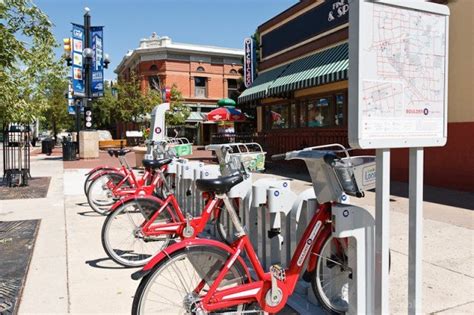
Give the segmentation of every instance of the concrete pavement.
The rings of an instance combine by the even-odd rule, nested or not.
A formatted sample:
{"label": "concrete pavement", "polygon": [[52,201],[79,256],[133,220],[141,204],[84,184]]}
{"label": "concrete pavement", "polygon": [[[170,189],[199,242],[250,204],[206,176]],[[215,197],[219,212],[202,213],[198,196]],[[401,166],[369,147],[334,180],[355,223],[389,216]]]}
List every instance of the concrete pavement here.
{"label": "concrete pavement", "polygon": [[[50,158],[40,155],[32,158],[32,176],[52,176],[50,189],[47,198],[39,199],[1,201],[0,206],[0,220],[42,219],[41,225],[20,307],[19,314],[130,314],[132,298],[138,283],[130,279],[130,274],[136,269],[128,269],[117,266],[106,257],[101,245],[100,232],[104,217],[97,215],[89,209],[82,191],[84,169],[63,169],[63,162],[54,157]],[[468,314],[474,312],[474,265],[473,212],[466,209],[425,202],[423,278],[423,311],[427,313]],[[390,279],[390,309],[393,314],[406,314],[407,278],[408,217],[406,213],[407,199],[393,195],[391,205],[391,231],[392,269]],[[369,192],[366,198],[352,201],[373,210],[374,194]],[[295,180],[292,187],[306,187],[308,183]]]}

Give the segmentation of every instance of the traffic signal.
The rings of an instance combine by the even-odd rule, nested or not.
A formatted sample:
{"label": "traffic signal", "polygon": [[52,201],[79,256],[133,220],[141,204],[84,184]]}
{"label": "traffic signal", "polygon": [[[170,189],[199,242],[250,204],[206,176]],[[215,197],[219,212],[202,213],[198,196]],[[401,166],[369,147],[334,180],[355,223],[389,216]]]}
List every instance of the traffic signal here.
{"label": "traffic signal", "polygon": [[65,54],[65,59],[67,63],[67,66],[71,66],[72,64],[71,52],[72,50],[72,39],[70,38],[64,38],[63,41],[63,46]]}

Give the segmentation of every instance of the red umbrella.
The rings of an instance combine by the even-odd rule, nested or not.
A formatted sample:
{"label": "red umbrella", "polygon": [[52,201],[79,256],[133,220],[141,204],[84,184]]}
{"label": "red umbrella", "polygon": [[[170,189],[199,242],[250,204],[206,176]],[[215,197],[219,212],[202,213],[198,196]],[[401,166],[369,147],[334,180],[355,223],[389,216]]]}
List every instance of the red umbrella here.
{"label": "red umbrella", "polygon": [[218,108],[213,110],[207,114],[207,117],[208,121],[242,121],[246,120],[246,118],[244,114],[239,110],[233,107],[220,107]]}

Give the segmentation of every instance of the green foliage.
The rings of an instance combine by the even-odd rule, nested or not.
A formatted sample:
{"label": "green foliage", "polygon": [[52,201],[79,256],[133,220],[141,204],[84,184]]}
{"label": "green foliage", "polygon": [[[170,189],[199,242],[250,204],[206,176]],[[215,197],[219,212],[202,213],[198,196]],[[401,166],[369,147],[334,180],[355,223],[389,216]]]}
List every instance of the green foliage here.
{"label": "green foliage", "polygon": [[48,87],[51,74],[57,74],[61,72],[61,64],[54,60],[53,48],[57,45],[51,30],[52,24],[46,15],[29,0],[1,0],[0,5],[0,80],[1,84],[0,103],[0,120],[5,123],[14,122],[29,123],[44,111],[47,106],[46,88]]}
{"label": "green foliage", "polygon": [[93,120],[95,125],[97,129],[112,129],[115,123],[120,120],[119,110],[117,110],[117,89],[114,85],[113,87],[111,82],[105,81],[104,84],[104,96],[95,100],[94,100],[92,108],[93,108]]}
{"label": "green foliage", "polygon": [[191,108],[183,104],[184,99],[181,92],[180,92],[174,83],[171,89],[170,102],[170,110],[166,114],[166,124],[169,126],[177,126],[184,125],[185,121],[189,116],[191,112]]}
{"label": "green foliage", "polygon": [[140,81],[136,75],[132,72],[129,80],[119,80],[117,87],[118,96],[116,110],[115,114],[118,120],[126,122],[135,122],[143,120],[143,115],[149,114],[156,105],[161,103],[161,92],[154,90],[147,91],[147,93],[143,93],[140,88]]}
{"label": "green foliage", "polygon": [[65,96],[68,90],[68,81],[65,77],[64,70],[63,75],[59,76],[51,74],[48,78],[48,85],[45,90],[46,104],[42,109],[40,121],[40,125],[46,129],[52,130],[54,135],[64,129],[72,130],[74,126],[74,121],[67,111],[67,100]]}

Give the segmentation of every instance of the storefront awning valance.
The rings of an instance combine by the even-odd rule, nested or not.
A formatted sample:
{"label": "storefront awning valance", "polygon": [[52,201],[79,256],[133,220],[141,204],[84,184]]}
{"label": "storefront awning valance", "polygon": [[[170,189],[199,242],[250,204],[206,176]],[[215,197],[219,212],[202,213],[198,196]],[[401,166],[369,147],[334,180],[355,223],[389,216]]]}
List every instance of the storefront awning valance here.
{"label": "storefront awning valance", "polygon": [[266,96],[276,96],[279,94],[329,83],[348,79],[348,67],[349,63],[348,56],[348,44],[344,43],[335,47],[322,51],[310,56],[295,61],[288,66],[284,72],[269,87]]}
{"label": "storefront awning valance", "polygon": [[274,69],[261,73],[254,81],[251,87],[246,89],[239,97],[238,102],[240,103],[244,103],[259,99],[266,97],[268,87],[281,75],[288,65],[284,65]]}
{"label": "storefront awning valance", "polygon": [[203,114],[199,112],[192,111],[186,120],[186,122],[190,122],[188,123],[195,122],[200,122],[204,121],[204,114]]}

